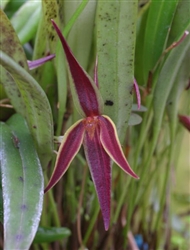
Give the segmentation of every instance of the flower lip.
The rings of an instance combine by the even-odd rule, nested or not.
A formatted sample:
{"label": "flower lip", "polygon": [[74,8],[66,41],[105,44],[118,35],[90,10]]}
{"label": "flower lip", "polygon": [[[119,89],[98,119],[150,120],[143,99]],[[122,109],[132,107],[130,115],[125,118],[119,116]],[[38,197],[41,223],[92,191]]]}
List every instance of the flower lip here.
{"label": "flower lip", "polygon": [[87,118],[83,120],[83,125],[84,123],[85,130],[88,134],[91,140],[92,138],[93,140],[94,134],[96,129],[99,124],[99,117],[97,116],[90,116],[92,117],[87,117]]}

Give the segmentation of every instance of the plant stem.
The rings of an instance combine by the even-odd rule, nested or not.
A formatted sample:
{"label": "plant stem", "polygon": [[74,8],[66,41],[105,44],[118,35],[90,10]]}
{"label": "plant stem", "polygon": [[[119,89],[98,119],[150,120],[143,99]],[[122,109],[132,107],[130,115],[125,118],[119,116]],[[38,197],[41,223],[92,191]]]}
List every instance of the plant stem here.
{"label": "plant stem", "polygon": [[[61,226],[60,221],[58,215],[57,208],[54,200],[53,195],[52,189],[48,191],[48,194],[50,203],[51,211],[53,214],[55,225],[56,227],[60,227]],[[45,183],[49,183],[48,182],[47,174],[44,175]]]}
{"label": "plant stem", "polygon": [[87,165],[85,165],[83,175],[82,181],[80,194],[79,199],[78,207],[77,216],[77,228],[78,240],[80,244],[81,249],[83,246],[84,248],[82,240],[81,227],[81,209],[83,201],[85,187],[87,172]]}
{"label": "plant stem", "polygon": [[63,34],[66,38],[69,33],[73,25],[76,21],[76,20],[80,15],[81,13],[84,9],[89,1],[90,0],[83,0],[78,7],[74,13],[71,18],[68,22],[64,29]]}
{"label": "plant stem", "polygon": [[92,231],[95,224],[97,220],[98,215],[100,210],[99,204],[96,196],[95,198],[95,204],[93,205],[94,209],[94,212],[92,218],[90,220],[90,225],[89,223],[88,228],[84,237],[83,243],[85,246],[87,242]]}

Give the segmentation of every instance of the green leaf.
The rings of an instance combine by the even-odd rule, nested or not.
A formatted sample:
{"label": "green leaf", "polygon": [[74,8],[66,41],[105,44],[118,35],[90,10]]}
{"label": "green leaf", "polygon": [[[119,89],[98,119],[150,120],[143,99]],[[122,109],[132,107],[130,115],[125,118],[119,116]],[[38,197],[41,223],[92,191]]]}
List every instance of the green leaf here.
{"label": "green leaf", "polygon": [[1,1],[0,4],[0,8],[3,9],[4,9],[10,0],[3,0],[5,1]]}
{"label": "green leaf", "polygon": [[48,39],[48,43],[51,53],[55,53],[56,49],[57,40],[58,38],[54,29],[52,28],[51,19],[53,19],[59,26],[60,28],[61,21],[60,14],[63,14],[61,13],[62,7],[61,9],[63,2],[62,4],[62,1],[51,0],[53,1],[46,0],[42,0],[42,7],[43,13],[44,27],[46,31],[46,34]]}
{"label": "green leaf", "polygon": [[169,32],[175,12],[178,1],[174,0],[170,1],[161,1],[153,0],[150,5],[147,19],[146,26],[144,41],[144,48],[143,52],[144,64],[144,82],[147,82],[149,71],[151,71],[160,57],[165,48],[166,45]]}
{"label": "green leaf", "polygon": [[[189,65],[190,59],[190,53],[187,53],[184,58],[182,62],[175,80],[172,87],[166,103],[167,113],[169,118],[171,137],[171,138],[173,141],[176,135],[176,130],[178,122],[178,112],[180,104],[180,96],[181,94],[185,89],[188,84],[190,77]],[[189,46],[189,51],[190,49],[190,44]]]}
{"label": "green leaf", "polygon": [[26,56],[17,35],[14,30],[11,23],[3,11],[0,8],[0,25],[1,29],[0,42],[0,50],[1,50],[9,56],[16,62],[25,69],[28,70],[28,66]]}
{"label": "green leaf", "polygon": [[33,140],[31,136],[26,122],[21,115],[17,114],[9,119],[7,123],[0,123],[0,132],[1,130],[0,139],[1,143],[0,154],[2,178],[4,215],[4,250],[17,249],[29,249],[37,230],[42,210],[44,182],[43,175],[39,159],[34,146]]}
{"label": "green leaf", "polygon": [[144,86],[146,85],[146,82],[144,82],[144,60],[143,53],[144,43],[145,29],[148,15],[149,7],[150,4],[146,4],[138,14],[137,27],[136,45],[135,48],[135,78],[137,81],[139,85]]}
{"label": "green leaf", "polygon": [[[83,1],[78,0],[76,1],[65,1],[64,4],[64,19],[66,24],[67,24],[65,28],[64,29],[63,35],[66,37],[67,26],[72,19],[73,19],[73,26],[70,32],[69,33],[67,41],[74,55],[82,67],[86,70],[89,65],[89,61],[92,43],[94,27],[95,16],[96,10],[96,5],[97,5],[96,1],[83,0]],[[78,11],[78,14],[80,9],[80,15],[77,17],[76,15]],[[74,19],[75,16],[75,21]]]}
{"label": "green leaf", "polygon": [[0,65],[0,73],[1,71],[0,79],[0,83],[3,85],[4,89],[5,90],[7,95],[11,101],[12,104],[15,109],[16,110],[22,115],[24,116],[26,111],[26,108],[19,89],[15,83],[15,82],[12,76],[5,68]]}
{"label": "green leaf", "polygon": [[[0,187],[0,222],[3,223],[3,199],[2,194],[2,190]],[[1,164],[0,163],[0,165],[1,165]]]}
{"label": "green leaf", "polygon": [[[161,124],[166,106],[167,99],[175,81],[177,74],[187,52],[188,54],[190,50],[190,36],[187,36],[183,42],[175,48],[171,50],[171,51],[168,55],[160,72],[160,73],[154,92],[153,102],[154,118],[154,122],[153,120],[154,126],[153,125],[154,131],[154,133],[152,145],[152,150],[154,150],[159,133],[160,132]],[[180,38],[183,35],[181,34]],[[187,28],[190,29],[190,27]]]}
{"label": "green leaf", "polygon": [[182,30],[184,30],[184,27],[187,27],[190,21],[189,15],[190,13],[190,5],[188,1],[184,0],[180,0],[178,4],[172,24],[168,39],[167,46],[168,47],[180,37]]}
{"label": "green leaf", "polygon": [[[1,51],[0,54],[0,64],[8,71],[11,76],[12,80],[14,80],[14,88],[18,88],[23,102],[26,107],[25,115],[28,125],[33,136],[34,137],[42,165],[43,166],[47,166],[48,163],[52,156],[53,148],[53,126],[52,115],[49,103],[45,94],[41,88],[31,75],[8,56]],[[3,82],[3,85],[6,86],[6,82]],[[16,111],[20,114],[20,109]],[[11,83],[10,86],[11,89]]]}
{"label": "green leaf", "polygon": [[45,228],[47,227],[39,227],[35,237],[34,239],[34,243],[48,243],[56,241],[61,240],[71,235],[71,231],[68,229],[64,227],[59,228],[55,227]]}
{"label": "green leaf", "polygon": [[132,1],[127,3],[124,1],[102,1],[98,1],[97,16],[97,43],[98,65],[98,78],[99,86],[104,102],[104,113],[110,117],[114,122],[118,130],[119,137],[123,140],[123,134],[125,133],[132,106],[132,94],[134,74],[134,57],[135,35],[137,12],[137,1]]}
{"label": "green leaf", "polygon": [[133,113],[131,113],[128,123],[129,126],[132,126],[140,124],[142,121],[142,117],[137,114]]}
{"label": "green leaf", "polygon": [[39,22],[41,9],[41,2],[40,0],[38,1],[28,0],[30,1],[25,2],[14,15],[11,19],[11,22],[18,36],[21,43],[23,44],[31,40],[35,34],[36,33]]}
{"label": "green leaf", "polygon": [[[0,50],[1,50],[9,56],[16,62],[20,65],[25,69],[28,70],[28,66],[26,56],[17,35],[14,30],[11,23],[4,12],[0,9],[0,25],[1,29],[0,42]],[[14,83],[14,81],[9,72],[0,65],[0,69],[1,73],[0,77],[0,81],[3,85],[7,95],[11,100],[12,105],[13,105],[16,110],[19,110],[20,114],[24,115],[25,111],[25,106],[18,88]],[[9,44],[9,46],[6,45]]]}

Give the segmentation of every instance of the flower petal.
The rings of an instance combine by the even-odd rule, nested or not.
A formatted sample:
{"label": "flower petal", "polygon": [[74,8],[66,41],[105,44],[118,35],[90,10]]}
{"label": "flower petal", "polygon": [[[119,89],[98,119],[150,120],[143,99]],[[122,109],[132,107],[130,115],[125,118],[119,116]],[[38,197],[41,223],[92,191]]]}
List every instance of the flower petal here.
{"label": "flower petal", "polygon": [[46,192],[56,184],[61,178],[64,174],[68,168],[71,162],[80,149],[83,140],[84,134],[84,126],[82,120],[79,120],[79,121],[69,128],[65,134],[63,140],[59,149],[55,165],[55,168],[53,172],[50,180],[44,192]]}
{"label": "flower petal", "polygon": [[67,60],[70,69],[71,75],[73,79],[74,85],[72,86],[75,93],[71,93],[74,95],[73,98],[80,114],[84,116],[88,116],[99,115],[103,106],[103,102],[98,89],[97,87],[91,78],[87,74],[83,68],[81,67],[72,53],[67,43],[60,30],[57,26],[53,20],[52,19],[52,23],[61,41]]}
{"label": "flower petal", "polygon": [[27,61],[28,63],[29,69],[31,70],[36,68],[42,65],[48,61],[52,60],[55,56],[55,54],[50,54],[52,55],[49,55],[45,57],[32,61]]}
{"label": "flower petal", "polygon": [[125,157],[120,144],[119,141],[114,123],[113,123],[109,117],[105,116],[101,116],[99,117],[100,125],[100,139],[105,150],[114,161],[127,173],[133,177],[138,179],[139,178],[133,171],[130,167],[130,166]]}
{"label": "flower petal", "polygon": [[188,128],[186,129],[190,131],[190,116],[182,115],[178,115],[179,120],[183,125],[185,128]]}
{"label": "flower petal", "polygon": [[103,217],[105,230],[108,230],[110,221],[110,210],[111,188],[111,163],[109,155],[106,152],[102,146],[100,139],[100,131],[98,126],[95,131],[94,135],[92,139],[89,137],[88,133],[85,133],[84,140],[83,144],[86,158],[89,166],[92,178],[95,185],[95,186],[99,201]]}

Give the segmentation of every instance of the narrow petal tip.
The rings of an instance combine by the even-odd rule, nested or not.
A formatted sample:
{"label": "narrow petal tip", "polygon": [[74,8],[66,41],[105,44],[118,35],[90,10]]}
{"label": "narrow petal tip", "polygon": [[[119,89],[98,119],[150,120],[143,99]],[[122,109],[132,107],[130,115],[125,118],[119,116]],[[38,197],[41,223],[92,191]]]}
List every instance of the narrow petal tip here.
{"label": "narrow petal tip", "polygon": [[98,115],[102,113],[103,105],[103,101],[99,91],[96,85],[91,78],[87,73],[81,66],[75,57],[70,48],[60,29],[59,28],[53,20],[51,20],[54,27],[59,37],[63,47],[69,68],[70,74],[72,78],[71,85],[72,86],[71,90],[74,100],[75,105],[77,109],[82,116],[89,116]]}
{"label": "narrow petal tip", "polygon": [[116,128],[114,124],[110,118],[104,115],[99,117],[100,123],[100,139],[104,148],[104,149],[113,161],[125,172],[131,176],[136,179],[140,179],[139,178],[134,172],[131,168],[125,157],[120,144],[117,133]]}

